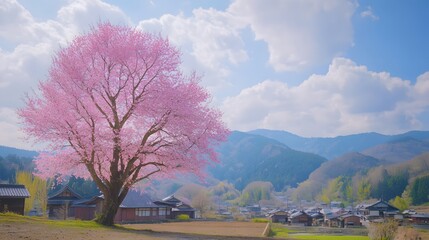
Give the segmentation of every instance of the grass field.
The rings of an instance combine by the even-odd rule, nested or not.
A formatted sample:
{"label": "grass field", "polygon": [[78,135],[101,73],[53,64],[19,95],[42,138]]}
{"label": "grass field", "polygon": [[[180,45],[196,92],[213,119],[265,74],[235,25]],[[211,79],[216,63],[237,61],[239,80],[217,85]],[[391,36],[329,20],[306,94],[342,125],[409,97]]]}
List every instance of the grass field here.
{"label": "grass field", "polygon": [[125,228],[141,230],[149,230],[159,232],[173,232],[177,233],[198,234],[208,235],[215,236],[227,236],[250,237],[261,237],[267,223],[251,222],[209,222],[199,221],[197,222],[176,222],[172,223],[152,224],[133,224],[123,225]]}
{"label": "grass field", "polygon": [[[369,240],[367,234],[366,229],[346,229],[348,230],[341,229],[329,228],[307,227],[286,227],[283,225],[278,224],[274,224],[271,228],[271,235],[275,238],[301,239],[316,240]],[[342,233],[338,232],[340,231],[345,231]]]}
{"label": "grass field", "polygon": [[[260,235],[264,229],[266,223],[225,223],[213,222],[200,224],[200,222],[173,223],[169,227],[169,232],[161,228],[158,230],[147,230],[150,228],[145,228],[142,230],[132,229],[121,225],[114,227],[106,227],[98,224],[92,221],[66,220],[51,220],[39,217],[29,217],[12,214],[0,214],[0,240],[28,239],[37,240],[59,240],[64,239],[85,240],[89,239],[94,240],[136,240],[140,239],[149,240],[174,240],[181,239],[192,240],[211,239],[215,240],[256,239],[260,239]],[[195,231],[197,224],[202,227],[199,231]],[[149,224],[153,227],[157,225],[166,225],[164,224]],[[236,230],[236,234],[230,234]],[[184,227],[187,231],[183,231]]]}

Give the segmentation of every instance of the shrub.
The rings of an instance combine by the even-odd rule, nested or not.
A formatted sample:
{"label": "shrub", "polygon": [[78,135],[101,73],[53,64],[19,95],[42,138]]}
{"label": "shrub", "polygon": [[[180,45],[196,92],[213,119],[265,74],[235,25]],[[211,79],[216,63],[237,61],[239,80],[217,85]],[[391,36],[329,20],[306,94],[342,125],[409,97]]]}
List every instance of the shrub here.
{"label": "shrub", "polygon": [[370,224],[368,229],[369,231],[368,235],[371,240],[393,240],[395,237],[398,228],[398,224],[395,220],[389,219],[382,223],[372,223]]}
{"label": "shrub", "polygon": [[190,218],[189,215],[185,214],[181,214],[177,216],[176,219],[182,221],[189,221]]}
{"label": "shrub", "polygon": [[270,221],[268,219],[264,218],[254,218],[250,221],[257,223],[267,223]]}

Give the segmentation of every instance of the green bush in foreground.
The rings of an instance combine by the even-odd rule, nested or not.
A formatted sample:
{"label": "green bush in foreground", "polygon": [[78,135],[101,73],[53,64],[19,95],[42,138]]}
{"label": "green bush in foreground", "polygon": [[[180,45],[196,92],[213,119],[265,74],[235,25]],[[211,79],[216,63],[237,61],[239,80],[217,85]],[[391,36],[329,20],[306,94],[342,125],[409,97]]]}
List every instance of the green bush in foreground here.
{"label": "green bush in foreground", "polygon": [[257,223],[267,223],[270,221],[268,219],[264,218],[254,218],[250,221]]}
{"label": "green bush in foreground", "polygon": [[181,214],[177,216],[176,219],[182,221],[189,221],[190,218],[189,215],[183,214]]}

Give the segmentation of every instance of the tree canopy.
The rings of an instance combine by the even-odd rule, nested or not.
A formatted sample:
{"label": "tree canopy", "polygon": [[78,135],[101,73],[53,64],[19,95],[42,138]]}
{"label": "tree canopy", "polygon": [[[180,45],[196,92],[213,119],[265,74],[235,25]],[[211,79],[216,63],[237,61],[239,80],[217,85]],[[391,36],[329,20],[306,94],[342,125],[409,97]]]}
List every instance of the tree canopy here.
{"label": "tree canopy", "polygon": [[109,23],[101,23],[88,33],[75,38],[68,47],[61,49],[54,58],[47,80],[40,83],[39,90],[40,94],[26,97],[26,106],[18,111],[22,120],[25,132],[36,140],[49,143],[49,151],[39,155],[36,164],[39,175],[47,177],[59,173],[92,178],[103,193],[105,198],[103,210],[110,207],[116,210],[108,213],[102,213],[100,222],[107,225],[113,224],[113,218],[119,205],[132,185],[157,173],[161,176],[168,176],[178,170],[200,174],[200,170],[209,160],[217,160],[213,146],[226,138],[228,131],[221,120],[221,113],[209,106],[210,95],[199,84],[199,76],[194,73],[187,75],[182,72],[180,66],[180,51],[159,35],[142,32],[130,27],[116,26]]}

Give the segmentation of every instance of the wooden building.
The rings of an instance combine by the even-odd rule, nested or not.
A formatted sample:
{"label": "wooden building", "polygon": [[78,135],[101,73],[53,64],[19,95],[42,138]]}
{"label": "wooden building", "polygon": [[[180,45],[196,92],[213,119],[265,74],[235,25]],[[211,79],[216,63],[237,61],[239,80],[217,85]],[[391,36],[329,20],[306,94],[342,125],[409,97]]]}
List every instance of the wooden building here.
{"label": "wooden building", "polygon": [[275,223],[287,223],[288,221],[288,213],[286,211],[278,210],[278,211],[271,212],[269,216],[272,222]]}
{"label": "wooden building", "polygon": [[171,207],[171,218],[174,219],[179,215],[185,214],[189,216],[192,219],[194,219],[196,210],[189,205],[176,198],[173,194],[170,196],[165,198],[160,201],[153,202],[157,205],[162,206]]}
{"label": "wooden building", "polygon": [[[171,196],[160,201],[154,201],[146,194],[142,194],[136,191],[130,191],[121,204],[115,216],[114,223],[128,223],[151,222],[158,222],[170,219],[174,219],[181,214],[185,214],[193,218],[195,217],[195,209],[179,200],[173,196]],[[94,219],[96,214],[101,212],[104,199],[102,195],[85,200],[75,201],[71,207],[74,209],[75,219],[88,220]]]}
{"label": "wooden building", "polygon": [[70,207],[77,201],[82,200],[82,197],[67,185],[66,185],[54,193],[48,195],[48,200],[47,204],[48,214],[49,218],[54,219],[65,219],[74,217],[75,213],[73,208]]}
{"label": "wooden building", "polygon": [[360,216],[358,216],[354,214],[346,214],[338,217],[339,224],[339,227],[349,227],[353,226],[355,227],[362,226],[361,220]]}
{"label": "wooden building", "polygon": [[12,212],[17,214],[24,215],[24,211],[25,199],[30,197],[30,195],[28,191],[24,185],[10,184],[0,184],[0,212]]}
{"label": "wooden building", "polygon": [[172,207],[160,205],[155,203],[147,194],[142,194],[136,191],[130,191],[120,206],[114,220],[117,223],[126,223],[149,222],[157,222],[172,218],[171,217],[171,212]]}
{"label": "wooden building", "polygon": [[429,225],[429,214],[414,214],[409,217],[410,221],[412,224],[423,225]]}
{"label": "wooden building", "polygon": [[383,218],[388,217],[392,217],[396,214],[399,213],[399,209],[391,205],[387,202],[383,200],[381,200],[369,205],[362,205],[358,210],[360,214],[364,216],[367,220],[371,220]]}
{"label": "wooden building", "polygon": [[289,220],[290,223],[293,224],[298,224],[306,226],[311,226],[312,224],[312,220],[311,216],[304,212],[304,211],[301,211],[294,213],[290,215]]}

